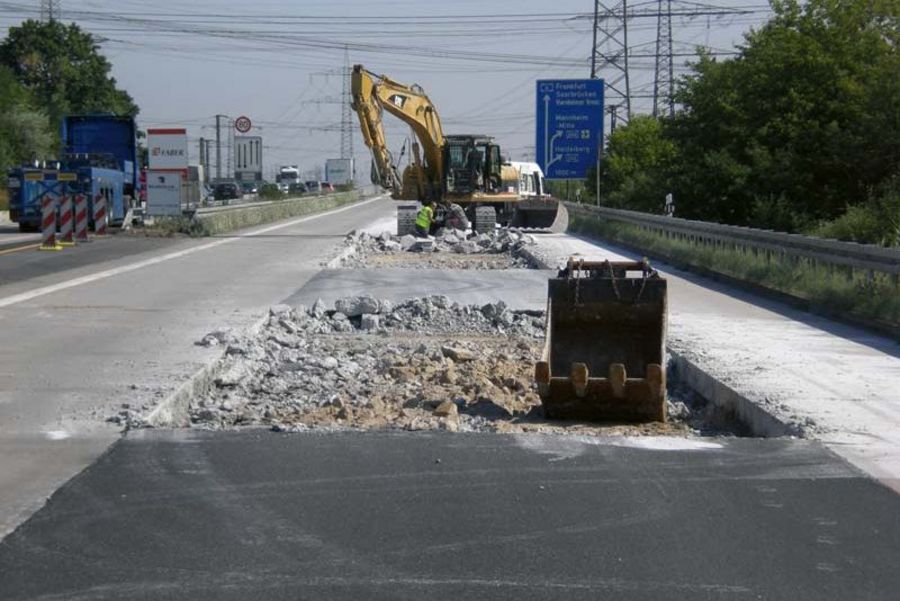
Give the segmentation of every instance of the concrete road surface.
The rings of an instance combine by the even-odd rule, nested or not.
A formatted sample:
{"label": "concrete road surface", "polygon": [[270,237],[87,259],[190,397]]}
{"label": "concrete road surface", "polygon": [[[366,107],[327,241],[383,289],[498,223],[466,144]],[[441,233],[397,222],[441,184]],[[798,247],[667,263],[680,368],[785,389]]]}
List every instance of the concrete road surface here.
{"label": "concrete road surface", "polygon": [[844,601],[895,599],[900,583],[896,562],[900,539],[900,497],[857,472],[817,443],[793,440],[616,438],[592,439],[571,436],[420,433],[277,434],[258,430],[237,432],[134,432],[56,494],[47,507],[0,544],[0,597],[7,601],[47,599],[110,600],[428,599],[645,600],[719,599]]}
{"label": "concrete road surface", "polygon": [[269,307],[290,296],[321,269],[320,262],[330,256],[339,240],[350,230],[390,214],[394,204],[380,200],[227,236],[196,240],[112,239],[57,253],[21,252],[0,257],[0,420],[0,537],[38,508],[56,488],[86,466],[119,437],[119,428],[103,422],[125,403],[135,407],[155,404],[216,356],[216,351],[195,346],[194,342],[216,327],[244,328],[264,316]]}
{"label": "concrete road surface", "polygon": [[[669,347],[687,357],[706,372],[771,413],[804,431],[806,435],[826,442],[832,450],[900,492],[900,346],[897,341],[792,308],[784,304],[657,262],[657,266],[669,281]],[[559,262],[576,253],[588,258],[639,258],[616,246],[565,235],[538,236],[539,252],[552,261]]]}

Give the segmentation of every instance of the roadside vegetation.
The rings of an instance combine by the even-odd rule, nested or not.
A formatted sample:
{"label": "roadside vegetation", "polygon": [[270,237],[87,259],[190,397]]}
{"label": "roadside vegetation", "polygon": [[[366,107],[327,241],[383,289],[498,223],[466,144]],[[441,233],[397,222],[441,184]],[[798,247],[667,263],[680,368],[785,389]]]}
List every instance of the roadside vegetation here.
{"label": "roadside vegetation", "polygon": [[809,307],[829,313],[850,316],[895,336],[900,332],[900,288],[884,274],[877,274],[872,278],[848,270],[834,269],[804,261],[793,261],[787,258],[704,245],[662,236],[630,224],[572,215],[570,222],[569,231],[612,241],[634,249],[652,258],[657,258],[678,265],[723,275],[795,297],[808,302]]}
{"label": "roadside vegetation", "polygon": [[277,184],[268,183],[261,186],[258,192],[259,198],[263,200],[280,200],[285,198],[286,196],[281,190]]}
{"label": "roadside vegetation", "polygon": [[97,39],[74,24],[67,25],[57,21],[42,22],[29,20],[18,26],[10,27],[5,38],[0,41],[0,185],[5,186],[7,170],[12,166],[37,159],[56,155],[59,150],[59,123],[63,115],[76,113],[105,112],[134,116],[139,110],[128,93],[118,88],[116,80],[110,75],[111,63],[101,54]]}
{"label": "roadside vegetation", "polygon": [[[680,81],[675,98],[679,110],[672,117],[637,116],[611,134],[600,174],[600,201],[605,206],[662,214],[666,192],[674,195],[677,217],[779,230],[889,246],[900,242],[900,0],[774,0],[775,16],[764,26],[747,34],[736,58],[723,61],[704,55]],[[596,202],[596,173],[587,176],[581,201]]]}

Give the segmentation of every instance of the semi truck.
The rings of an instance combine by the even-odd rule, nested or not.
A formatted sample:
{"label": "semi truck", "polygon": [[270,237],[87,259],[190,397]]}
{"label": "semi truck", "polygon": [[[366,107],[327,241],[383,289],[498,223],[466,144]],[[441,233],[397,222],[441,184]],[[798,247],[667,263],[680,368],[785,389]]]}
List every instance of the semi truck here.
{"label": "semi truck", "polygon": [[140,167],[138,158],[137,131],[136,123],[132,117],[109,114],[66,115],[61,122],[62,158],[63,163],[70,157],[85,156],[94,163],[104,162],[107,166],[111,163],[123,173],[124,185],[124,194],[131,199],[138,199],[140,195]]}

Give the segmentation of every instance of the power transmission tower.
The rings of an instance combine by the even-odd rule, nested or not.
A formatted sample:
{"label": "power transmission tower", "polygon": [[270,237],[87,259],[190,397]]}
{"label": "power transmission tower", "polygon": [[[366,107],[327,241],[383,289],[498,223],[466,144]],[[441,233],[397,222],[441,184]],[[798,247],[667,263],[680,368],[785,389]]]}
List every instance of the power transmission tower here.
{"label": "power transmission tower", "polygon": [[597,78],[603,72],[609,73],[605,78],[606,96],[607,101],[619,101],[624,105],[626,122],[631,116],[631,90],[628,63],[628,9],[627,0],[621,0],[618,4],[608,5],[600,0],[594,0],[594,20],[593,43],[591,61],[591,78]]}
{"label": "power transmission tower", "polygon": [[41,0],[40,5],[41,22],[51,22],[60,19],[60,0]]}
{"label": "power transmission tower", "polygon": [[341,104],[342,108],[341,123],[340,159],[352,159],[354,155],[353,148],[353,128],[351,106],[351,95],[350,84],[351,70],[348,51],[345,46],[344,59],[344,67],[342,71],[342,93]]}
{"label": "power transmission tower", "polygon": [[672,0],[658,0],[658,13],[653,96],[653,116],[667,115],[671,117],[674,113],[674,76],[673,53],[672,20]]}

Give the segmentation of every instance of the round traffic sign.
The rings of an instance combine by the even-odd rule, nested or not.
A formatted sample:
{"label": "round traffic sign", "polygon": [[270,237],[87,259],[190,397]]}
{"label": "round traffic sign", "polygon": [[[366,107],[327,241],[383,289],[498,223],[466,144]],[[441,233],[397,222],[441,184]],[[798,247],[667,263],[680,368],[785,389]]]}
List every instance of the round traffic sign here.
{"label": "round traffic sign", "polygon": [[241,133],[245,133],[249,132],[252,126],[251,120],[245,116],[240,116],[235,120],[234,125],[235,129]]}

